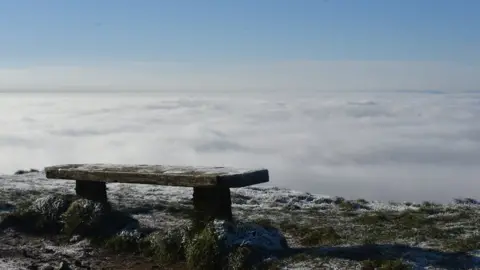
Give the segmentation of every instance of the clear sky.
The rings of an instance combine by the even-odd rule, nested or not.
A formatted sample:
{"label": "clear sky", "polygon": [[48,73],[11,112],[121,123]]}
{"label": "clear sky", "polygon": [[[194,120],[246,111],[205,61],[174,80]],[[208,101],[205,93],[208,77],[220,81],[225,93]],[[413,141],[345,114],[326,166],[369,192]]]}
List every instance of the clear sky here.
{"label": "clear sky", "polygon": [[245,0],[238,1],[159,0],[83,0],[59,1],[16,0],[0,2],[0,89],[28,89],[37,87],[44,89],[149,89],[153,90],[206,88],[217,89],[263,89],[292,88],[316,90],[393,90],[433,88],[443,90],[480,90],[480,5],[478,0]]}

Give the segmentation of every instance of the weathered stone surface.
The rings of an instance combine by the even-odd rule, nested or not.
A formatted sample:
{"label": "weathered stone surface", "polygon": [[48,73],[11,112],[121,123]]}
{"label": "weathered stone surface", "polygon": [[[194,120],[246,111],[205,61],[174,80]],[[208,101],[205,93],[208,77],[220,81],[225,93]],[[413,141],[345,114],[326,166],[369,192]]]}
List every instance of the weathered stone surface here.
{"label": "weathered stone surface", "polygon": [[69,164],[47,167],[45,169],[46,177],[52,179],[66,179],[86,181],[114,182],[177,186],[194,187],[217,186],[228,187],[232,188],[241,187],[267,182],[269,181],[269,177],[268,170],[264,169],[253,170],[251,169],[237,169],[225,167],[202,167],[180,166],[146,165],[127,165],[105,164]]}

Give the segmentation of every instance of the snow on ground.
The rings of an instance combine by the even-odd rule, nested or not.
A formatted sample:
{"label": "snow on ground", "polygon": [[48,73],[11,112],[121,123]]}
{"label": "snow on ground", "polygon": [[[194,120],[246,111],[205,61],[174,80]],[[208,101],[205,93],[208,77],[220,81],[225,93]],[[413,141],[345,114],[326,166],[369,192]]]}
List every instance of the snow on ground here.
{"label": "snow on ground", "polygon": [[18,269],[19,267],[19,263],[14,260],[1,259],[0,262],[0,269]]}
{"label": "snow on ground", "polygon": [[[274,220],[286,219],[293,223],[303,223],[313,218],[308,215],[315,215],[313,219],[322,218],[316,221],[319,225],[338,226],[349,232],[349,225],[343,211],[341,198],[313,194],[274,187],[255,187],[232,189],[233,212],[235,216],[252,220],[266,218]],[[109,198],[113,204],[130,212],[134,218],[138,219],[142,226],[171,228],[188,219],[181,215],[171,215],[175,212],[161,211],[167,207],[191,207],[193,188],[113,183],[107,185]],[[46,179],[43,172],[18,175],[0,175],[0,211],[10,211],[18,200],[28,199],[28,196],[47,194],[54,192],[69,193],[74,193],[75,182],[70,180],[58,180]],[[433,244],[421,241],[405,243],[413,246],[404,251],[400,248],[396,247],[386,248],[386,250],[400,249],[397,252],[417,269],[449,269],[440,267],[430,267],[431,262],[442,260],[443,253],[429,251]],[[304,262],[292,262],[287,269],[312,269],[311,265],[322,265],[328,269],[358,269],[359,264],[346,259],[338,258],[331,258],[327,260],[315,258]],[[412,203],[394,203],[358,201],[363,206],[354,211],[356,215],[381,211],[405,211],[419,209],[422,204]],[[457,202],[438,206],[451,210],[460,209],[480,213],[480,205],[465,200],[465,205]],[[327,251],[340,252],[342,248],[350,248],[354,252],[354,244],[342,245],[329,248],[316,248],[313,253],[320,254]],[[468,261],[470,266],[480,267],[480,251],[473,251],[468,254],[474,258]],[[64,248],[51,246],[51,249],[61,253],[75,253],[82,247],[71,246]],[[12,261],[0,258],[0,269],[16,269]],[[429,218],[455,216],[450,212],[446,211],[439,213],[432,213]],[[291,247],[299,247],[297,241],[287,235],[287,239]],[[469,233],[479,233],[478,228],[469,228]],[[454,221],[451,226],[455,227],[460,225]]]}
{"label": "snow on ground", "polygon": [[[320,195],[307,193],[288,189],[273,187],[253,187],[231,189],[232,193],[234,207],[237,207],[249,209],[253,208],[266,209],[280,209],[285,206],[292,206],[297,208],[306,209],[317,207],[329,200],[333,200],[336,198],[326,195]],[[135,184],[112,183],[107,185],[109,196],[113,199],[128,194],[127,198],[121,198],[134,202],[139,200],[144,201],[155,201],[162,200],[172,202],[178,202],[187,201],[192,198],[193,190],[192,188]],[[65,192],[74,192],[75,182],[71,180],[60,180],[46,179],[43,172],[18,175],[0,175],[0,181],[2,184],[1,190],[27,190]],[[376,210],[386,210],[401,211],[412,207],[404,204],[391,204],[373,201],[375,202],[368,202],[368,206]]]}

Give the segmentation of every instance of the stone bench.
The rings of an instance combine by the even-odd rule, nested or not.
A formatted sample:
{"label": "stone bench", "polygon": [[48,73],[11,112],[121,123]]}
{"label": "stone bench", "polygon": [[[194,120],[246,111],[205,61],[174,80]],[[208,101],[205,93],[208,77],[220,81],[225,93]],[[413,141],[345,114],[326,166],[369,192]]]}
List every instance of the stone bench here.
{"label": "stone bench", "polygon": [[210,220],[215,218],[228,220],[232,220],[230,188],[238,188],[268,182],[269,178],[268,170],[264,169],[256,170],[246,170],[221,167],[199,167],[177,166],[147,165],[126,165],[104,164],[70,164],[47,167],[45,168],[46,178],[53,179],[76,180],[76,194],[81,197],[102,202],[107,202],[106,183],[118,183],[141,184],[187,187],[193,187],[193,200],[195,220]]}

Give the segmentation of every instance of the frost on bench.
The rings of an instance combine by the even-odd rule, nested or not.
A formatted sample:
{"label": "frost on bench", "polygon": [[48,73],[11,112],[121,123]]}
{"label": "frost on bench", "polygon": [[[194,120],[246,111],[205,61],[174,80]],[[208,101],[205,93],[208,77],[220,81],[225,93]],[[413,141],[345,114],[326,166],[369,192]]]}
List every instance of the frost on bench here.
{"label": "frost on bench", "polygon": [[193,200],[194,208],[197,219],[214,218],[232,220],[230,188],[244,187],[269,181],[268,169],[239,169],[224,167],[203,167],[181,166],[147,165],[90,164],[68,164],[48,167],[45,168],[46,177],[52,179],[68,179],[76,181],[76,191],[77,195],[96,201],[107,201],[106,188],[105,183],[121,183],[142,184],[194,187]]}
{"label": "frost on bench", "polygon": [[180,166],[148,165],[125,165],[103,164],[69,164],[49,167],[45,168],[47,178],[56,179],[68,179],[82,181],[112,182],[145,184],[196,187],[220,186],[232,188],[248,186],[261,183],[268,182],[268,171],[264,169],[237,169],[225,167],[202,167]]}

